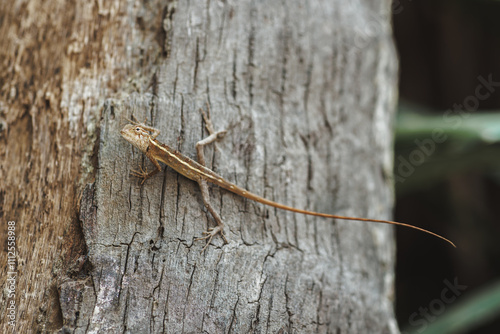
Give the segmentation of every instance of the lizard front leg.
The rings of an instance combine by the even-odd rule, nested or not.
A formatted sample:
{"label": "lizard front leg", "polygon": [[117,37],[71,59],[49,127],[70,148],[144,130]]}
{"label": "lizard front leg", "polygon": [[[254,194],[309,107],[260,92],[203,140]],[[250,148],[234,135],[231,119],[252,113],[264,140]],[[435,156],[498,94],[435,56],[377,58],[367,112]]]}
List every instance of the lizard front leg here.
{"label": "lizard front leg", "polygon": [[142,179],[141,184],[141,185],[148,179],[153,176],[160,171],[161,171],[161,167],[156,159],[147,152],[146,155],[155,166],[157,168],[148,174],[146,166],[144,171],[141,165],[140,167],[139,165],[140,171],[135,170],[131,170],[130,175],[137,177],[141,179]]}
{"label": "lizard front leg", "polygon": [[[215,141],[224,137],[227,132],[226,130],[216,131],[214,129],[210,118],[204,110],[200,109],[204,119],[206,126],[207,131],[209,132],[209,136],[200,141],[197,142],[196,145],[197,154],[199,163],[206,167],[206,164],[204,154],[204,146],[205,146]],[[207,102],[207,108],[209,111],[209,106]]]}

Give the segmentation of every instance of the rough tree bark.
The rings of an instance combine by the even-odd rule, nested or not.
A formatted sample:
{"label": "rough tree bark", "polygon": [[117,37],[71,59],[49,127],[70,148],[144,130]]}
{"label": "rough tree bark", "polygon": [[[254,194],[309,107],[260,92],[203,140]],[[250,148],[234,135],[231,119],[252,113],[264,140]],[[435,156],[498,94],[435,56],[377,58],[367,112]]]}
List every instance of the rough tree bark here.
{"label": "rough tree bark", "polygon": [[[16,327],[19,332],[67,330],[76,333],[126,332],[131,333],[346,333],[398,333],[393,313],[394,247],[392,228],[384,225],[326,220],[280,211],[238,197],[215,187],[211,189],[212,201],[226,224],[227,245],[219,237],[202,253],[203,242],[193,240],[214,223],[204,208],[197,185],[168,169],[141,185],[127,174],[147,160],[118,135],[126,117],[146,118],[163,132],[158,139],[194,158],[194,144],[206,135],[199,110],[208,100],[215,129],[228,129],[227,137],[208,150],[209,165],[228,180],[273,200],[304,209],[348,215],[389,218],[392,204],[392,144],[391,123],[395,104],[397,62],[393,46],[390,22],[390,1],[248,1],[197,1],[99,2],[13,1],[0,9],[1,76],[0,216],[3,232],[9,220],[16,221],[18,261]],[[9,299],[5,293],[1,296],[2,328],[9,331],[5,316]],[[1,257],[2,268],[6,267],[6,256]],[[9,282],[2,276],[3,291]],[[6,245],[6,233],[2,233],[2,245]]]}

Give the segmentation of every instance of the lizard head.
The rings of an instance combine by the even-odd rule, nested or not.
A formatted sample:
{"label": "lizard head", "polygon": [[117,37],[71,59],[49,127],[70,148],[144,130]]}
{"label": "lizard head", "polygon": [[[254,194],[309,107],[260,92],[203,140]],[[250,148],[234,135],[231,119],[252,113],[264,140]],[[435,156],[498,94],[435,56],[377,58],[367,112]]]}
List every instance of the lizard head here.
{"label": "lizard head", "polygon": [[145,153],[149,147],[150,136],[149,132],[145,129],[139,124],[126,124],[120,132],[120,133],[124,139],[140,150]]}

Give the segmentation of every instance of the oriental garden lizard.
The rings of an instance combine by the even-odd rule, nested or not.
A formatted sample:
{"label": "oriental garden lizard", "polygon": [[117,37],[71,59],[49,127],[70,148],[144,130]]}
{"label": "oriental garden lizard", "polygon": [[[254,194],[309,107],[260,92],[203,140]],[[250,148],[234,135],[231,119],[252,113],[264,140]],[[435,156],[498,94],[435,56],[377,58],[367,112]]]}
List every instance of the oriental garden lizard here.
{"label": "oriental garden lizard", "polygon": [[220,233],[221,237],[227,242],[223,229],[224,225],[220,217],[211,205],[208,188],[209,182],[238,195],[272,207],[303,214],[328,218],[390,224],[408,227],[427,233],[444,240],[455,247],[454,243],[440,235],[422,228],[405,223],[385,220],[353,217],[321,213],[303,210],[281,204],[261,197],[226,180],[205,166],[204,146],[209,144],[223,137],[227,131],[215,131],[211,121],[202,108],[203,117],[210,136],[196,143],[196,147],[198,158],[197,162],[166,145],[161,143],[156,139],[161,132],[157,129],[129,119],[130,124],[125,125],[120,133],[126,140],[141,151],[149,158],[156,168],[149,173],[140,166],[140,171],[132,170],[130,174],[142,179],[141,185],[149,178],[162,170],[158,161],[165,163],[179,173],[188,178],[195,181],[199,184],[204,205],[214,218],[217,224],[216,228],[211,228],[204,232],[205,236],[195,239],[200,240],[208,239],[202,253],[210,243],[213,237]]}

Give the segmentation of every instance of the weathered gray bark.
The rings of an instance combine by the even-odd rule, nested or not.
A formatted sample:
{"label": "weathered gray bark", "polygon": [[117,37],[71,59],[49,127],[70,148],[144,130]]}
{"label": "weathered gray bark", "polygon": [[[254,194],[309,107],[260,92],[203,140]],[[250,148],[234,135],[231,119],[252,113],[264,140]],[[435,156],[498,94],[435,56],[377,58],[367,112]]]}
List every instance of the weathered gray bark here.
{"label": "weathered gray bark", "polygon": [[[60,303],[60,316],[66,329],[76,332],[186,333],[265,333],[398,332],[392,310],[394,250],[392,230],[388,226],[318,219],[276,210],[243,199],[215,187],[211,189],[213,203],[226,223],[227,244],[217,237],[202,255],[203,242],[193,240],[214,223],[203,207],[198,186],[169,169],[141,185],[127,174],[143,162],[151,169],[150,163],[118,135],[130,114],[147,120],[163,132],[158,139],[194,158],[194,144],[206,135],[199,109],[209,100],[215,128],[229,130],[226,138],[206,153],[211,167],[232,182],[275,201],[310,210],[349,215],[389,218],[392,204],[391,122],[396,93],[396,60],[391,36],[389,1],[355,3],[340,1],[209,2],[125,3],[107,8],[76,9],[75,16],[86,17],[82,24],[89,28],[91,22],[100,22],[97,35],[76,27],[66,58],[77,52],[86,52],[89,70],[87,77],[78,65],[62,79],[60,101],[67,134],[84,125],[90,130],[95,123],[65,94],[77,96],[93,117],[101,113],[96,182],[84,189],[79,215],[89,257],[72,276],[68,270],[56,269],[57,279],[42,284],[44,290],[56,284]],[[96,54],[85,51],[85,37],[101,38]]]}

